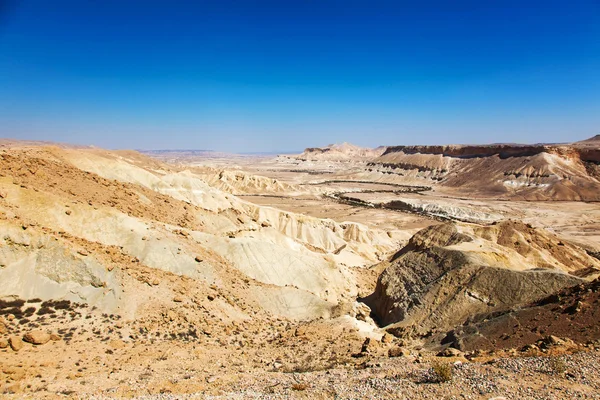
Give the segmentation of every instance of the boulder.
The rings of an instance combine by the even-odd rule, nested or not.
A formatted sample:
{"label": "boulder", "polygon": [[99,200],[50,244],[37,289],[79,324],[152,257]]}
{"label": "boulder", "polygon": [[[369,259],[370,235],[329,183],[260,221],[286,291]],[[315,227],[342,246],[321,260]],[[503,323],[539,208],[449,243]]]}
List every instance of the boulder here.
{"label": "boulder", "polygon": [[50,341],[52,337],[51,336],[50,334],[43,331],[32,331],[28,333],[23,336],[23,341],[36,345],[41,345],[45,344]]}
{"label": "boulder", "polygon": [[8,341],[10,346],[14,351],[18,351],[23,348],[24,345],[22,339],[16,336],[11,336]]}

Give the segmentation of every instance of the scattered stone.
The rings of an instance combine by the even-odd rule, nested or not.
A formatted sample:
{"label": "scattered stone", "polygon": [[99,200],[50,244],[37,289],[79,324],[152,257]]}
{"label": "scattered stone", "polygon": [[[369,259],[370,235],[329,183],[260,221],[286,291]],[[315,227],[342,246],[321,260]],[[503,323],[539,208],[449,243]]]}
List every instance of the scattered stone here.
{"label": "scattered stone", "polygon": [[392,348],[388,350],[388,356],[391,357],[405,357],[410,355],[410,351],[409,350],[399,346]]}
{"label": "scattered stone", "polygon": [[575,314],[581,312],[581,311],[583,307],[583,303],[581,301],[577,301],[571,306],[569,307],[564,311],[570,314]]}
{"label": "scattered stone", "polygon": [[10,346],[14,351],[18,351],[23,348],[24,345],[22,339],[16,336],[11,336],[8,341]]}
{"label": "scattered stone", "polygon": [[524,346],[521,349],[522,352],[533,351],[538,351],[540,350],[539,347],[534,344],[528,344]]}
{"label": "scattered stone", "polygon": [[388,333],[386,333],[382,336],[381,341],[382,343],[387,344],[392,343],[392,342],[394,339],[394,337]]}
{"label": "scattered stone", "polygon": [[36,345],[40,345],[45,344],[49,341],[51,340],[51,335],[48,333],[41,331],[37,330],[39,331],[32,331],[28,333],[23,336],[23,341]]}
{"label": "scattered stone", "polygon": [[174,311],[170,310],[167,313],[167,317],[170,321],[174,321],[177,317],[177,315]]}
{"label": "scattered stone", "polygon": [[463,352],[457,349],[450,347],[448,347],[442,351],[437,354],[438,357],[459,357],[463,356]]}

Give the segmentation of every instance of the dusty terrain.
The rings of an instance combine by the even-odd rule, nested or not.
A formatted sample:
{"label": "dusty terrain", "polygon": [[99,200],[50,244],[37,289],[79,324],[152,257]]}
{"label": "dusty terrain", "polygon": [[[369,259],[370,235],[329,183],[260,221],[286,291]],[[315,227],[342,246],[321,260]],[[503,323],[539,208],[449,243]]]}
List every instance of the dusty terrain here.
{"label": "dusty terrain", "polygon": [[364,149],[348,144],[311,148],[299,155],[237,156],[202,151],[150,152],[116,151],[3,140],[0,145],[0,393],[7,398],[368,398],[599,398],[600,377],[598,301],[600,268],[599,141],[594,138],[568,145],[401,146]]}

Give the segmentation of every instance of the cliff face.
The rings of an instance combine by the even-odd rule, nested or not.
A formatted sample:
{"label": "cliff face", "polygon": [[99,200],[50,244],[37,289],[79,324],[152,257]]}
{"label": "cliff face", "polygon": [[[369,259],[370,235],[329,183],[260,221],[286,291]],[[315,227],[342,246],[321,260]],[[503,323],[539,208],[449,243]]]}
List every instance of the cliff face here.
{"label": "cliff face", "polygon": [[588,146],[584,144],[564,145],[528,145],[506,144],[499,144],[495,145],[457,145],[409,146],[389,146],[381,157],[395,153],[414,154],[422,154],[441,155],[446,157],[465,158],[473,158],[497,156],[502,159],[513,157],[528,157],[543,153],[552,154],[564,157],[578,157],[585,161],[600,162],[600,148],[596,147]]}
{"label": "cliff face", "polygon": [[483,145],[407,146],[391,146],[379,157],[372,160],[369,164],[374,170],[408,176],[448,187],[465,189],[474,194],[531,200],[600,201],[600,141],[592,140],[562,145],[527,145],[505,144]]}

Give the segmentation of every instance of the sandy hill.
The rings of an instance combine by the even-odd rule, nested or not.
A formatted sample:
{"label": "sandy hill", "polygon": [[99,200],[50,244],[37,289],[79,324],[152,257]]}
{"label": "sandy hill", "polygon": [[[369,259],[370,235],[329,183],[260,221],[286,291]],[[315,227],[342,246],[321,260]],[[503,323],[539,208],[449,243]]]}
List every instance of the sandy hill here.
{"label": "sandy hill", "polygon": [[249,195],[253,194],[260,195],[284,195],[288,196],[299,195],[308,195],[320,193],[316,188],[308,186],[301,186],[284,182],[279,180],[262,176],[247,173],[240,170],[229,170],[220,168],[206,167],[197,167],[192,171],[211,186],[231,194],[238,195]]}
{"label": "sandy hill", "polygon": [[[112,312],[125,312],[132,317],[143,304],[130,300],[122,282],[124,271],[106,260],[104,254],[96,256],[97,247],[118,246],[121,256],[133,258],[149,271],[160,270],[195,279],[205,285],[217,285],[225,279],[251,279],[246,295],[256,306],[276,315],[298,318],[326,315],[337,302],[351,299],[356,290],[350,269],[374,262],[395,245],[386,233],[373,231],[354,223],[340,224],[253,205],[211,186],[193,172],[175,170],[133,152],[107,152],[99,150],[63,149],[52,147],[5,151],[1,155],[0,200],[5,234],[0,279],[11,284],[0,287],[0,295],[17,295],[23,297],[62,298],[101,306]],[[146,299],[162,298],[147,294]]]}
{"label": "sandy hill", "polygon": [[319,148],[308,148],[301,154],[295,157],[296,159],[304,161],[353,161],[368,160],[380,155],[385,151],[385,147],[379,147],[374,149],[364,148],[348,143],[344,143],[340,144],[331,144],[325,147]]}
{"label": "sandy hill", "polygon": [[573,143],[573,145],[582,146],[599,146],[600,148],[600,134],[587,139]]}

